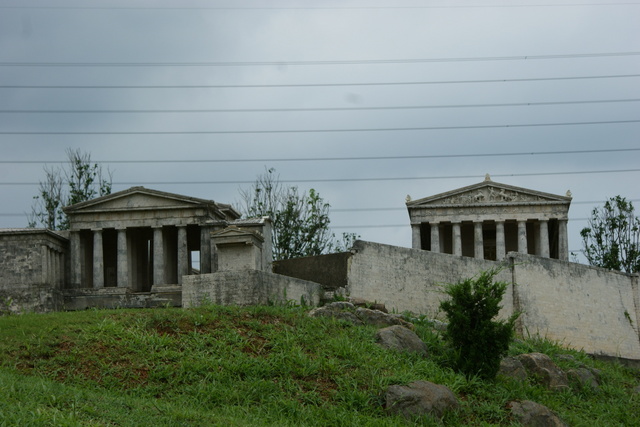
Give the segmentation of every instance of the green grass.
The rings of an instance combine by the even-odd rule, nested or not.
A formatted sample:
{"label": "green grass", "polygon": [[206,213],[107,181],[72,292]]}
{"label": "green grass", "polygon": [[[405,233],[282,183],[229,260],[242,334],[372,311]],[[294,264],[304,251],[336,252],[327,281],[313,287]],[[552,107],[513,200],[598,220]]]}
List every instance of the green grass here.
{"label": "green grass", "polygon": [[327,318],[308,318],[304,309],[289,307],[225,307],[209,306],[196,309],[104,310],[0,317],[0,425],[106,426],[117,425],[326,426],[382,426],[439,425],[429,418],[408,421],[386,414],[382,407],[382,394],[388,385],[425,380],[447,385],[461,400],[461,409],[444,417],[446,425],[516,425],[505,406],[509,400],[531,399],[550,407],[573,426],[640,425],[640,396],[631,390],[639,384],[639,373],[618,364],[595,361],[581,353],[567,350],[547,341],[529,340],[512,345],[511,354],[540,350],[554,358],[561,354],[571,353],[577,361],[556,359],[561,368],[570,369],[580,362],[602,370],[602,385],[598,391],[576,387],[571,391],[554,394],[533,383],[521,383],[502,378],[492,381],[464,377],[447,367],[446,351],[437,335],[426,325],[416,324],[416,331],[429,345],[432,355],[428,358],[384,350],[374,343],[375,328],[354,326]]}

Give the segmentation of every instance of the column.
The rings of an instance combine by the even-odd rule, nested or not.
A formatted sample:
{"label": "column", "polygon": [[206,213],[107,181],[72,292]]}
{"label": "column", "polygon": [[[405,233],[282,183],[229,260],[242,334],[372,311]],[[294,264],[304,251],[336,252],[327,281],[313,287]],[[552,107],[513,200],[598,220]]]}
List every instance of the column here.
{"label": "column", "polygon": [[177,271],[178,279],[178,284],[182,286],[182,276],[183,276],[188,274],[188,256],[187,235],[187,231],[186,226],[178,226],[178,259],[177,263],[178,273]]}
{"label": "column", "polygon": [[211,273],[211,247],[210,232],[209,227],[201,226],[200,231],[200,273],[205,274]]}
{"label": "column", "polygon": [[568,241],[567,228],[567,220],[558,220],[559,230],[558,258],[564,261],[568,261],[569,259]]}
{"label": "column", "polygon": [[474,257],[478,259],[484,259],[484,252],[483,231],[483,222],[474,222]]}
{"label": "column", "polygon": [[41,245],[41,281],[44,286],[50,284],[49,277],[50,268],[49,251],[47,245]]}
{"label": "column", "polygon": [[103,248],[102,229],[97,229],[93,231],[93,288],[104,288],[104,269]]}
{"label": "column", "polygon": [[412,233],[412,248],[415,249],[422,249],[421,244],[421,228],[420,224],[413,224],[411,225]]}
{"label": "column", "polygon": [[80,288],[82,281],[82,261],[81,252],[80,233],[77,229],[70,232],[70,276],[71,288]]}
{"label": "column", "polygon": [[165,267],[163,233],[162,227],[154,227],[153,230],[153,285],[161,285],[165,284]]}
{"label": "column", "polygon": [[505,232],[504,229],[504,221],[496,221],[496,260],[500,261],[505,258],[506,254]]}
{"label": "column", "polygon": [[117,287],[121,288],[125,288],[129,287],[129,262],[126,227],[123,229],[117,229]]}
{"label": "column", "polygon": [[526,227],[526,220],[517,220],[518,232],[518,252],[520,253],[527,254],[528,252],[527,238]]}
{"label": "column", "polygon": [[539,239],[538,252],[537,250],[539,256],[549,258],[550,254],[549,238],[548,227],[548,220],[539,220],[538,241]]}
{"label": "column", "polygon": [[440,241],[440,224],[437,222],[431,222],[430,224],[431,238],[431,245],[430,250],[437,253],[441,252]]}
{"label": "column", "polygon": [[461,223],[457,222],[452,223],[452,230],[453,250],[453,254],[457,256],[462,256],[462,252],[461,231]]}

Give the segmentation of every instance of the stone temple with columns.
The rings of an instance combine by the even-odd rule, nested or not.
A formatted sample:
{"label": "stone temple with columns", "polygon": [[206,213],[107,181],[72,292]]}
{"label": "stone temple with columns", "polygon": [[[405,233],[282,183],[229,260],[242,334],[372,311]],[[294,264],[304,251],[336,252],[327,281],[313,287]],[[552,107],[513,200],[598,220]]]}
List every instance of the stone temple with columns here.
{"label": "stone temple with columns", "polygon": [[563,196],[493,182],[488,174],[483,182],[412,201],[408,195],[406,204],[412,229],[412,248],[490,260],[502,260],[508,252],[517,252],[568,261],[568,242],[567,231],[568,213],[571,201],[570,192]]}

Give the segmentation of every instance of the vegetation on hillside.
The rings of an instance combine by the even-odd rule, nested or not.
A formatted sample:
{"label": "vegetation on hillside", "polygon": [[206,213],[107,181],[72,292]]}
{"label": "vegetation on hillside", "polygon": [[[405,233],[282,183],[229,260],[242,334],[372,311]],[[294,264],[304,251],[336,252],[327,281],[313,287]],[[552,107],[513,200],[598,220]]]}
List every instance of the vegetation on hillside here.
{"label": "vegetation on hillside", "polygon": [[[309,318],[304,307],[230,307],[208,306],[194,309],[97,310],[66,313],[11,315],[0,317],[0,425],[125,425],[339,426],[375,425],[380,426],[435,425],[439,423],[427,418],[410,421],[384,413],[381,394],[390,385],[426,380],[446,385],[461,399],[461,410],[445,415],[445,425],[516,425],[505,406],[508,401],[530,399],[550,407],[572,426],[640,425],[640,395],[633,391],[640,379],[639,373],[621,365],[592,360],[585,354],[565,349],[543,340],[516,341],[509,350],[510,354],[536,351],[546,353],[566,370],[577,361],[602,370],[600,390],[574,388],[570,391],[551,392],[532,382],[519,382],[499,377],[492,381],[459,374],[446,367],[446,350],[440,336],[424,321],[416,320],[416,333],[428,344],[431,354],[427,358],[383,349],[374,343],[375,328],[356,326],[329,318]],[[571,352],[576,361],[557,356]]]}
{"label": "vegetation on hillside", "polygon": [[593,209],[588,226],[582,229],[580,233],[583,240],[583,252],[590,265],[631,273],[640,273],[640,218],[635,215],[635,210],[632,202],[621,196],[616,196],[606,201],[603,207]]}

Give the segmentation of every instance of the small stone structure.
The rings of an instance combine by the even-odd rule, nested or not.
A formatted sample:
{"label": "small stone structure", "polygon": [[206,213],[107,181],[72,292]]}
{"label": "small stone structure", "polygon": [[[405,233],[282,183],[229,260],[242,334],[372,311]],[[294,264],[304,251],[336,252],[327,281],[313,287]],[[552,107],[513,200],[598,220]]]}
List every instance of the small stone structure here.
{"label": "small stone structure", "polygon": [[[270,227],[270,222],[267,217],[256,220],[239,221],[222,230],[213,232],[210,239],[216,248],[218,259],[217,272],[184,277],[182,291],[182,307],[193,307],[208,303],[222,304],[247,305],[279,303],[294,303],[314,306],[319,304],[322,291],[321,284],[272,273],[271,268],[272,253]],[[256,226],[262,224],[259,232]]]}
{"label": "small stone structure", "polygon": [[215,256],[210,240],[211,232],[225,227],[241,215],[230,206],[207,200],[138,187],[133,188],[73,205],[64,209],[70,224],[70,288],[91,288],[118,287],[140,292],[150,291],[153,286],[180,285],[183,277],[194,273],[192,254],[199,251],[200,273],[210,273],[215,266]]}
{"label": "small stone structure", "polygon": [[62,290],[66,282],[67,260],[69,241],[63,234],[47,230],[37,229],[1,229],[0,234],[0,310],[16,311],[25,310],[39,312],[46,311],[59,310],[63,307]]}
{"label": "small stone structure", "polygon": [[567,230],[568,212],[571,200],[569,191],[565,197],[494,182],[487,176],[484,182],[413,201],[408,197],[406,202],[412,229],[412,248],[491,260],[502,260],[508,252],[517,252],[568,261],[568,245]]}

